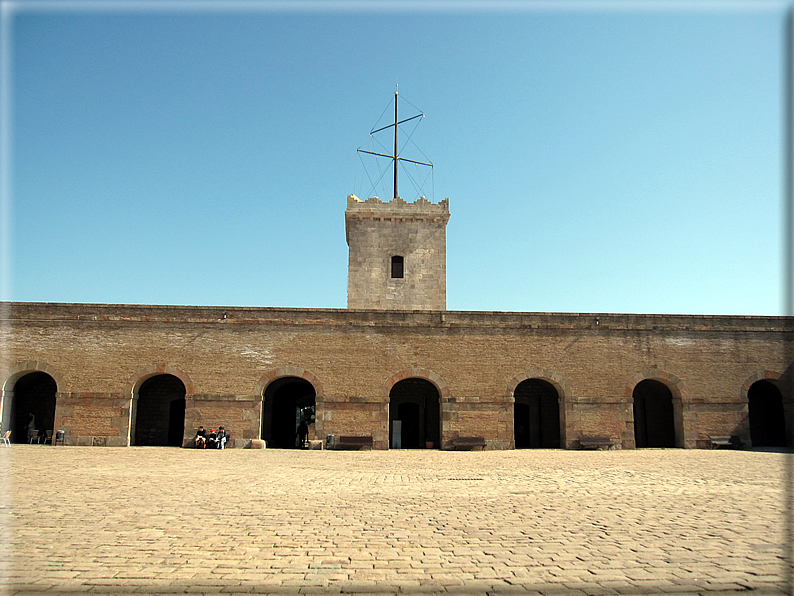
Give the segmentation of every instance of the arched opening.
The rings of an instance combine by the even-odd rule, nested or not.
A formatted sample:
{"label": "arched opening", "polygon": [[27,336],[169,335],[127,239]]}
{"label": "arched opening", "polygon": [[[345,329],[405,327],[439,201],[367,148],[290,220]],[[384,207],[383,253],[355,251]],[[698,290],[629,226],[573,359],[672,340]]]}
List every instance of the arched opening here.
{"label": "arched opening", "polygon": [[431,442],[433,447],[438,447],[440,443],[440,398],[438,390],[432,383],[426,380],[417,378],[409,378],[398,382],[390,389],[389,416],[389,446],[394,449],[407,449],[426,448]]}
{"label": "arched opening", "polygon": [[752,447],[786,447],[786,430],[782,394],[778,387],[768,380],[759,380],[752,384],[748,391],[749,420]]}
{"label": "arched opening", "polygon": [[637,384],[633,391],[633,407],[635,442],[637,448],[653,447],[657,448],[666,447],[675,447],[676,443],[673,398],[672,393],[668,387],[661,382],[651,379],[646,379]]}
{"label": "arched opening", "polygon": [[309,436],[311,437],[315,419],[316,393],[314,386],[307,380],[297,377],[282,377],[271,382],[265,390],[264,397],[262,423],[262,436],[269,448],[294,448],[298,446],[297,433],[301,420],[305,420],[309,428]]}
{"label": "arched opening", "polygon": [[550,383],[541,379],[527,379],[520,383],[514,391],[514,422],[515,444],[516,449],[527,448],[560,448],[560,428],[559,395],[555,387]]}
{"label": "arched opening", "polygon": [[148,379],[140,386],[135,406],[135,419],[134,444],[138,446],[183,446],[185,421],[185,401],[186,389],[184,383],[174,375],[166,374],[159,374]]}
{"label": "arched opening", "polygon": [[54,426],[57,386],[55,381],[49,374],[39,371],[28,373],[18,379],[7,393],[9,399],[3,405],[3,431],[12,430],[9,440],[13,443],[29,443],[28,429],[32,414],[35,428],[40,436],[46,436],[46,431],[52,431]]}

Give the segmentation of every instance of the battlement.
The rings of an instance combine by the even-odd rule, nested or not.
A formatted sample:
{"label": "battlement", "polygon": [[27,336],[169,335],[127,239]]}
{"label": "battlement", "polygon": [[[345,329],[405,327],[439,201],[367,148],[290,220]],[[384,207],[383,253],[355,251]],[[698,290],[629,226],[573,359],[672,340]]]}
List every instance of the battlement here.
{"label": "battlement", "polygon": [[421,197],[412,203],[399,198],[384,202],[377,197],[372,197],[362,201],[356,195],[352,194],[347,196],[347,208],[345,212],[346,232],[347,242],[350,246],[350,232],[351,220],[382,222],[386,221],[419,222],[434,223],[446,225],[450,217],[448,197],[436,204],[432,203]]}
{"label": "battlement", "polygon": [[399,198],[384,202],[377,197],[373,197],[363,200],[352,194],[347,196],[347,212],[354,212],[358,214],[378,214],[390,213],[413,215],[444,215],[449,216],[449,199],[447,198],[435,204],[422,197],[411,203]]}

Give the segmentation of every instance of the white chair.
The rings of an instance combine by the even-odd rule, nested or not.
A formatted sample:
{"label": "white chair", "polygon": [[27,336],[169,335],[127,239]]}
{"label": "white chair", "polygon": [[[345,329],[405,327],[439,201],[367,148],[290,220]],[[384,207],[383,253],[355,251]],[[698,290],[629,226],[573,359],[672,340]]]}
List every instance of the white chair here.
{"label": "white chair", "polygon": [[8,429],[0,438],[0,440],[4,446],[10,447],[10,442],[9,438],[12,431]]}

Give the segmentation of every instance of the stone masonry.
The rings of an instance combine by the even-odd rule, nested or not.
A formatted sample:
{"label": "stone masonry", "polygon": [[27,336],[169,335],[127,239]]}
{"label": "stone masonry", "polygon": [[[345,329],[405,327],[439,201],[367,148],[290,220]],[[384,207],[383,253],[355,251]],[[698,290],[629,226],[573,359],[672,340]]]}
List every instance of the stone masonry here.
{"label": "stone masonry", "polygon": [[[435,205],[420,197],[415,203],[408,203],[399,198],[385,203],[374,197],[363,202],[353,194],[347,197],[346,222],[346,234],[349,247],[348,309],[424,310],[446,310],[446,228],[449,218],[448,198]],[[391,260],[394,256],[404,258],[404,276],[396,277],[392,275]]]}

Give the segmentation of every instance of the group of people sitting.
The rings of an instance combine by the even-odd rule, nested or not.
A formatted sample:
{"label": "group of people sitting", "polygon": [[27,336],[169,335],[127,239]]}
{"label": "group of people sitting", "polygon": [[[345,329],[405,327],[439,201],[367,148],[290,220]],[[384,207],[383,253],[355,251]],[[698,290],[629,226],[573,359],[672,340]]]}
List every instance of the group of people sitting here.
{"label": "group of people sitting", "polygon": [[211,448],[224,449],[229,435],[222,425],[217,429],[205,430],[203,426],[200,425],[194,438],[195,447],[204,449]]}

